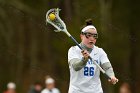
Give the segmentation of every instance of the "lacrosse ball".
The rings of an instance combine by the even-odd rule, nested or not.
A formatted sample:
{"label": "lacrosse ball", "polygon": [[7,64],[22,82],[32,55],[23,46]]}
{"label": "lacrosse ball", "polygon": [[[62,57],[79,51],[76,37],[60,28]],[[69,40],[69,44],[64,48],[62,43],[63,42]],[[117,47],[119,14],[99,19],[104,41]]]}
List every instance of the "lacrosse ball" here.
{"label": "lacrosse ball", "polygon": [[55,14],[51,13],[50,15],[49,13],[49,19],[51,20],[55,20],[56,17]]}

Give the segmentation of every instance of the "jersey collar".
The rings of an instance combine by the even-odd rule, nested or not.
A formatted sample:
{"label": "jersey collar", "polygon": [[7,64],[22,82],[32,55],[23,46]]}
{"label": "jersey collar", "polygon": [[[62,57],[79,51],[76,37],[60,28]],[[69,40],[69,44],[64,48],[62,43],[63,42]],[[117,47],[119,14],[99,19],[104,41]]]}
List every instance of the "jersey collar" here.
{"label": "jersey collar", "polygon": [[84,49],[85,49],[90,53],[91,53],[93,49],[94,56],[95,55],[98,53],[97,48],[99,48],[94,45],[93,48],[89,48],[82,43],[80,43],[81,47]]}
{"label": "jersey collar", "polygon": [[90,53],[92,52],[93,48],[89,48],[85,45],[82,43],[80,43],[81,47],[86,50]]}

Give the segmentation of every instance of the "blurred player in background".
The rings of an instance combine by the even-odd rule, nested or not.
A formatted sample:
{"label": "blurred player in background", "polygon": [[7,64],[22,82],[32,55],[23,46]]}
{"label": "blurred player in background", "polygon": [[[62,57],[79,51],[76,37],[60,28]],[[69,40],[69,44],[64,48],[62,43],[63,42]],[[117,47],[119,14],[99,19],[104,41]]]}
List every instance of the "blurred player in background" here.
{"label": "blurred player in background", "polygon": [[78,47],[79,46],[74,46],[69,49],[68,54],[68,61],[70,72],[70,79],[69,92],[67,93],[103,93],[102,87],[101,86],[100,75],[100,71],[98,67],[92,62],[89,60],[89,56],[103,68],[110,77],[109,82],[113,84],[117,84],[115,83],[119,81],[118,80],[115,76],[113,69],[109,60],[107,56],[107,55],[103,49],[96,46],[95,45],[96,41],[98,37],[98,34],[96,29],[92,24],[92,20],[90,19],[88,20],[86,20],[86,26],[82,28],[80,36],[81,37],[81,41],[80,45],[84,50],[81,51]]}
{"label": "blurred player in background", "polygon": [[119,93],[132,93],[131,90],[130,84],[126,82],[125,82],[121,84],[119,91]]}
{"label": "blurred player in background", "polygon": [[12,82],[9,82],[7,85],[7,90],[2,93],[16,93],[16,84]]}
{"label": "blurred player in background", "polygon": [[55,80],[49,76],[48,76],[45,81],[46,86],[47,87],[40,92],[42,93],[60,93],[59,89],[55,88]]}
{"label": "blurred player in background", "polygon": [[42,87],[42,86],[40,82],[35,82],[33,86],[31,88],[28,93],[41,93]]}

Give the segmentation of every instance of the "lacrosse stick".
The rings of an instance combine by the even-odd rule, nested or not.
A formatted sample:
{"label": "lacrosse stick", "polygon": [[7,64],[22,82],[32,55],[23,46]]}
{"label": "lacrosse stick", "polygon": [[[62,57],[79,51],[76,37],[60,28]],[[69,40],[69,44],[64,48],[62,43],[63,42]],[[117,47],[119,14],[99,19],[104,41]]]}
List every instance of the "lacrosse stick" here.
{"label": "lacrosse stick", "polygon": [[[60,32],[61,31],[65,33],[66,35],[72,39],[72,42],[73,40],[76,45],[82,50],[83,50],[83,49],[75,39],[72,35],[71,37],[71,35],[67,30],[65,23],[63,22],[59,16],[59,13],[60,9],[58,8],[53,8],[55,9],[51,9],[47,12],[46,17],[46,23],[49,23],[54,26],[57,30],[53,30],[56,32]],[[93,58],[89,57],[90,60],[94,62],[93,63],[97,66],[104,75],[109,79],[111,79],[106,73],[100,66],[98,66],[100,65],[91,59]],[[53,16],[49,16],[52,15],[53,14]]]}

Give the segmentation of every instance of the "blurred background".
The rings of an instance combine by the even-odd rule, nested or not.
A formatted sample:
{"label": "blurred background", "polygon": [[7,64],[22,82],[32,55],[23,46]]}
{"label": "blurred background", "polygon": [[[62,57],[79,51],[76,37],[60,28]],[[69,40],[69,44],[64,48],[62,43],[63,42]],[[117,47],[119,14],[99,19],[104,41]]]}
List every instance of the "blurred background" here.
{"label": "blurred background", "polygon": [[80,35],[80,26],[84,25],[84,21],[88,18],[92,18],[95,26],[99,34],[99,38],[96,45],[103,48],[106,52],[114,68],[116,75],[120,80],[118,84],[114,85],[109,84],[104,76],[101,75],[102,85],[105,93],[118,93],[120,86],[123,82],[128,82],[131,86],[133,93],[140,93],[140,68],[140,64],[139,60],[140,56],[140,40],[140,11],[139,0],[0,0],[0,92],[2,93],[6,88],[7,83],[11,81],[16,83],[17,87],[17,93],[27,93],[30,87],[34,82],[39,81],[43,84],[45,83],[45,75],[51,75],[56,81],[56,87],[60,89],[61,93],[67,93],[69,85],[69,70],[67,60],[67,53],[70,46],[76,45],[63,33],[55,33],[53,30],[55,29],[50,25],[45,23],[45,16],[47,11],[51,8],[58,8],[62,9],[60,12],[60,16],[66,24],[69,32],[80,42],[79,33]]}

